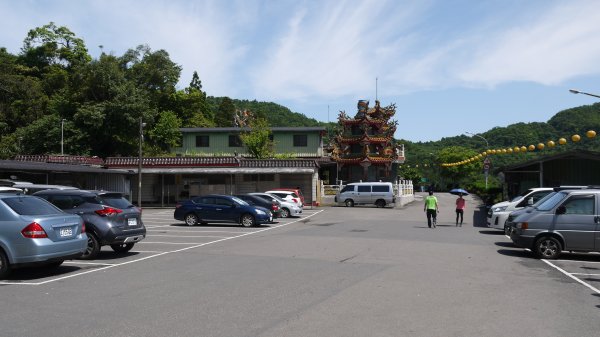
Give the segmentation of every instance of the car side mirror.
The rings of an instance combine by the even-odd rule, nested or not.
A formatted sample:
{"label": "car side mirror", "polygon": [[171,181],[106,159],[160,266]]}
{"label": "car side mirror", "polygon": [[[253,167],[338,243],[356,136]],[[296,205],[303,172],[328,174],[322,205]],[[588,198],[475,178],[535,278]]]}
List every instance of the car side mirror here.
{"label": "car side mirror", "polygon": [[566,207],[564,206],[559,206],[556,210],[556,215],[558,215],[565,214],[566,212]]}

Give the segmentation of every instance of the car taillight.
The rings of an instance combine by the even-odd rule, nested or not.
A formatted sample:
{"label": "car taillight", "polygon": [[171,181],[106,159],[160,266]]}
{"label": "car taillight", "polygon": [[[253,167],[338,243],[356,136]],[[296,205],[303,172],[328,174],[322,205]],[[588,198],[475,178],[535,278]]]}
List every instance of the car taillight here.
{"label": "car taillight", "polygon": [[298,200],[296,198],[292,198],[292,199],[294,203],[298,203]]}
{"label": "car taillight", "polygon": [[24,228],[21,232],[24,237],[29,238],[48,238],[47,234],[43,228],[38,223],[34,222]]}
{"label": "car taillight", "polygon": [[275,211],[276,211],[280,208],[276,205],[274,203],[272,206],[272,210]]}
{"label": "car taillight", "polygon": [[140,207],[136,207],[136,208],[140,213],[141,215],[142,211],[142,208]]}
{"label": "car taillight", "polygon": [[113,208],[111,207],[106,207],[100,210],[97,210],[94,212],[101,216],[113,216],[123,212],[121,211],[123,210]]}
{"label": "car taillight", "polygon": [[85,224],[82,224],[82,228],[81,232],[82,234],[86,232],[86,228]]}

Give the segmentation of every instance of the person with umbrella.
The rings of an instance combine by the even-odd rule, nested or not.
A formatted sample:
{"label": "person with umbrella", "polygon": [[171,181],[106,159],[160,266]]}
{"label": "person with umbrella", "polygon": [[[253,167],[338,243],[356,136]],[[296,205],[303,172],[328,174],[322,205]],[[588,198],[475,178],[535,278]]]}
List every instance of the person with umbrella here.
{"label": "person with umbrella", "polygon": [[469,194],[466,190],[462,189],[454,189],[449,192],[451,193],[459,196],[456,201],[456,225],[458,228],[459,224],[459,216],[460,218],[460,226],[462,227],[464,211],[465,207],[465,200],[462,195],[467,195]]}

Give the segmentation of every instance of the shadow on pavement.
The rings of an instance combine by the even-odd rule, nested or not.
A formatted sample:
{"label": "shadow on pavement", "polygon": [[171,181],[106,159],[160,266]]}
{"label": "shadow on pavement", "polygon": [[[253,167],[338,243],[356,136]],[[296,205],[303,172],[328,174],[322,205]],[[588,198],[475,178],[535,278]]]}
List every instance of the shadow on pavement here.
{"label": "shadow on pavement", "polygon": [[483,230],[479,231],[480,234],[493,235],[500,235],[504,236],[505,235],[503,231],[495,230]]}
{"label": "shadow on pavement", "polygon": [[495,242],[494,244],[500,247],[513,248],[517,248],[519,247],[515,246],[513,242]]}
{"label": "shadow on pavement", "polygon": [[531,258],[532,256],[533,255],[529,252],[521,249],[515,249],[511,250],[507,249],[499,249],[497,253],[508,256],[516,257]]}

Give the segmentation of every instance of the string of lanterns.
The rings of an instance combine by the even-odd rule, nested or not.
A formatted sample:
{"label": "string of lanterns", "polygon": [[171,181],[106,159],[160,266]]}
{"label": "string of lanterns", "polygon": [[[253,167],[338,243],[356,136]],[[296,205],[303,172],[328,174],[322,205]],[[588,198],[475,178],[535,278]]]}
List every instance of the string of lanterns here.
{"label": "string of lanterns", "polygon": [[[479,161],[489,155],[504,154],[521,153],[532,152],[536,150],[540,150],[540,151],[547,147],[552,148],[557,145],[563,145],[567,144],[567,139],[563,138],[559,138],[557,142],[550,140],[545,144],[541,142],[536,145],[522,146],[515,146],[514,148],[496,149],[490,149],[467,159],[458,162],[448,163],[443,163],[439,166],[446,167],[451,167],[463,165],[468,164],[475,161]],[[596,132],[592,130],[586,131],[586,137],[591,139],[596,137]],[[571,141],[575,143],[580,141],[582,139],[580,135],[576,134],[571,136]]]}

